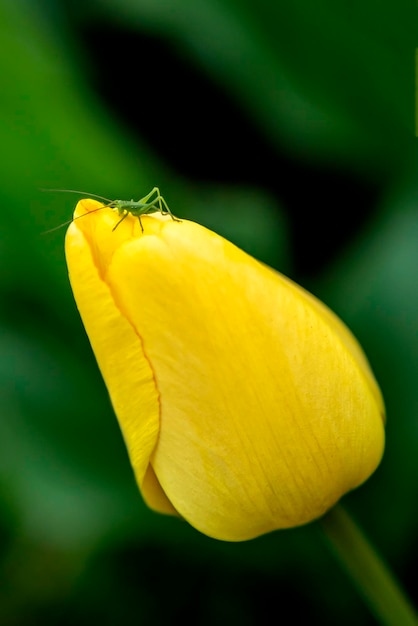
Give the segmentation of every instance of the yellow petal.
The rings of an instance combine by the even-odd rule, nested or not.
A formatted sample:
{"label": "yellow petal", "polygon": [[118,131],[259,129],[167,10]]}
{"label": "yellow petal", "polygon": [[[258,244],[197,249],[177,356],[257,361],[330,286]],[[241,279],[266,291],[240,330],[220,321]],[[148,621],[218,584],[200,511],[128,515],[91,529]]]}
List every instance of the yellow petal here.
{"label": "yellow petal", "polygon": [[[264,266],[222,238],[190,221],[175,222],[157,215],[143,217],[144,234],[135,218],[129,217],[112,233],[117,216],[107,208],[73,222],[67,235],[67,258],[75,297],[119,419],[137,479],[146,500],[158,510],[180,514],[196,528],[212,537],[234,541],[252,538],[268,531],[304,524],[320,516],[346,492],[366,480],[379,463],[384,448],[383,399],[359,345],[341,321],[311,295],[280,274]],[[131,329],[132,343],[121,345],[119,335],[104,320],[98,329],[95,320],[101,316],[100,307],[106,307],[106,315]],[[84,263],[94,266],[90,287],[81,289],[78,284]],[[106,292],[106,304],[97,305],[95,279]],[[94,209],[98,204],[86,200],[75,215]],[[74,246],[83,231],[80,256],[74,255]],[[152,387],[158,402],[148,402],[147,387]],[[151,423],[153,435],[140,447]],[[146,369],[150,369],[149,379],[135,376]],[[130,361],[128,370],[124,365],[125,349]],[[147,462],[151,465],[144,479]]]}
{"label": "yellow petal", "polygon": [[[155,446],[159,431],[159,397],[152,366],[145,357],[141,339],[128,319],[122,315],[105,279],[106,262],[111,260],[103,256],[95,244],[113,234],[113,241],[117,242],[122,233],[117,231],[112,234],[114,215],[107,210],[96,221],[90,218],[78,221],[87,229],[78,228],[78,222],[73,222],[68,230],[66,240],[66,253],[73,293],[104,379],[109,388],[114,409],[117,415],[123,415],[121,426],[134,466],[137,481],[141,485],[149,464],[149,457]],[[93,210],[103,205],[95,201],[80,201],[77,215],[82,215],[88,209]],[[96,441],[100,443],[100,432]]]}

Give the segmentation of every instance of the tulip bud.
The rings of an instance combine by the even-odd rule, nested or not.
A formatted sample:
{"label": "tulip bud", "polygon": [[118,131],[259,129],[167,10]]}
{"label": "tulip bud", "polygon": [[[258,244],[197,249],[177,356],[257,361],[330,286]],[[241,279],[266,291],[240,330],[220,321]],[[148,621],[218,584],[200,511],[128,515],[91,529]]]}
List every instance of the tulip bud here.
{"label": "tulip bud", "polygon": [[119,216],[92,200],[83,200],[76,205],[75,220],[67,230],[66,254],[74,297],[110,395],[124,437],[139,488],[146,502],[155,510],[181,516],[200,531],[212,537],[232,541],[246,540],[270,531],[305,524],[324,514],[343,494],[364,482],[379,464],[384,449],[384,408],[381,394],[361,348],[348,329],[325,305],[281,274],[265,266],[218,235],[191,221],[174,222],[168,215],[142,216],[143,234],[137,219],[130,215],[112,232]]}

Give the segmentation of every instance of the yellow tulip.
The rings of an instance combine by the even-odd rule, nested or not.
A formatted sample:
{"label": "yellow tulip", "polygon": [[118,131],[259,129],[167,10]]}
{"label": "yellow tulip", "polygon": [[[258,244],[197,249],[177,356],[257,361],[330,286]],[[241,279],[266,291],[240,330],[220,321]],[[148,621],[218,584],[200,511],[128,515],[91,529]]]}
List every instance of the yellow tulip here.
{"label": "yellow tulip", "polygon": [[270,531],[305,524],[324,514],[343,494],[364,482],[379,464],[384,449],[384,408],[381,394],[361,348],[344,324],[321,302],[287,278],[259,262],[218,235],[191,221],[174,222],[168,215],[142,216],[143,234],[138,220],[130,215],[112,232],[120,218],[115,212],[90,199],[78,202],[74,220],[66,235],[66,254],[74,297],[110,395],[124,437],[139,488],[148,506],[160,512],[181,516],[199,531],[218,539],[236,541],[249,539]]}

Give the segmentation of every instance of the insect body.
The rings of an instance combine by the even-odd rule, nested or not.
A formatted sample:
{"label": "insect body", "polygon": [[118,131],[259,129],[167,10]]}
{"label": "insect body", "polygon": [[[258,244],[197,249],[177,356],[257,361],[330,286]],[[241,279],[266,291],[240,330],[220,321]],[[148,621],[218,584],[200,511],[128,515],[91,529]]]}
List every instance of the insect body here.
{"label": "insect body", "polygon": [[[111,200],[102,196],[85,192],[73,190],[49,189],[44,191],[56,191],[60,192],[81,194],[102,200],[107,203],[103,207],[99,207],[96,211],[107,208],[117,211],[121,218],[112,229],[113,232],[129,214],[138,217],[142,232],[144,232],[141,216],[158,212],[164,215],[170,215],[173,221],[181,221],[173,215],[165,200],[161,195],[158,187],[154,187],[149,193],[138,201],[130,200]],[[64,226],[72,221],[72,220],[61,225],[51,230]],[[81,215],[73,219],[79,219],[86,215]]]}
{"label": "insect body", "polygon": [[130,214],[138,217],[142,232],[144,232],[143,226],[141,220],[141,215],[145,215],[159,212],[163,215],[169,214],[174,221],[180,221],[172,213],[163,197],[162,197],[158,188],[154,187],[149,194],[137,201],[132,200],[128,201],[118,200],[108,201],[107,207],[115,210],[122,216],[112,230],[114,231],[125,218]]}

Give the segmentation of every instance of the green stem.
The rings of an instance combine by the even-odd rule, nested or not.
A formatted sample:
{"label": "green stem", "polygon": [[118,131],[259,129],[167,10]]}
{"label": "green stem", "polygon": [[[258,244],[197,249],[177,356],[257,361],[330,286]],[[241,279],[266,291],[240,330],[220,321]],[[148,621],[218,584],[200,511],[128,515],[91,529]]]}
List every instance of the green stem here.
{"label": "green stem", "polygon": [[381,624],[387,626],[418,626],[418,618],[413,607],[394,577],[358,527],[341,505],[337,505],[322,518],[319,522],[338,557],[359,591],[368,603],[369,607]]}

